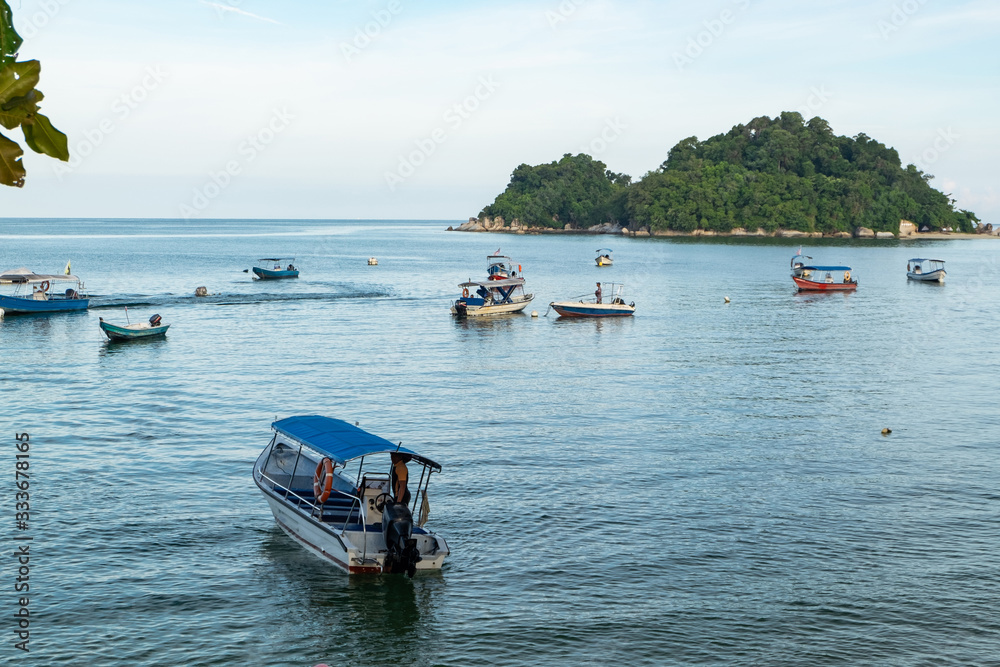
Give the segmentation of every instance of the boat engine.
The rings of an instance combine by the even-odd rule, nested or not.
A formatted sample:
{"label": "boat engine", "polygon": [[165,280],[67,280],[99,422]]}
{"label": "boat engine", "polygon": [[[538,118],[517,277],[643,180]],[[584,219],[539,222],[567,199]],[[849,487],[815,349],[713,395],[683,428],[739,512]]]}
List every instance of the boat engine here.
{"label": "boat engine", "polygon": [[384,561],[383,572],[395,574],[404,572],[413,577],[417,564],[421,559],[416,543],[416,539],[412,538],[413,518],[409,508],[403,503],[389,501],[384,504],[382,511],[383,534],[387,548],[387,553]]}
{"label": "boat engine", "polygon": [[159,325],[162,319],[159,314],[155,314],[149,318],[150,325],[155,327]]}

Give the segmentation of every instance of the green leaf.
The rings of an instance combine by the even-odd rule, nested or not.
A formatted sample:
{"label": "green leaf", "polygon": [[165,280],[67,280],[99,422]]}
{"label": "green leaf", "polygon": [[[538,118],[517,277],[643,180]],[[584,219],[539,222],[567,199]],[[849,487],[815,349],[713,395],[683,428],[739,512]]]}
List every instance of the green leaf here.
{"label": "green leaf", "polygon": [[38,84],[40,73],[40,63],[36,60],[18,62],[8,66],[0,67],[0,105],[6,104],[14,98],[26,95]]}
{"label": "green leaf", "polygon": [[0,67],[3,67],[13,62],[16,58],[17,53],[23,41],[14,28],[12,20],[12,11],[6,0],[0,0]]}
{"label": "green leaf", "polygon": [[23,152],[19,145],[0,133],[0,184],[15,187],[22,187],[26,173],[21,162],[21,158]]}
{"label": "green leaf", "polygon": [[36,152],[64,161],[69,161],[68,141],[66,135],[53,127],[50,120],[44,114],[36,114],[30,122],[23,124],[22,129],[27,145]]}
{"label": "green leaf", "polygon": [[0,105],[0,125],[8,129],[13,129],[26,122],[30,122],[30,120],[38,110],[38,104],[44,97],[40,91],[32,90],[27,95],[15,98],[4,104]]}

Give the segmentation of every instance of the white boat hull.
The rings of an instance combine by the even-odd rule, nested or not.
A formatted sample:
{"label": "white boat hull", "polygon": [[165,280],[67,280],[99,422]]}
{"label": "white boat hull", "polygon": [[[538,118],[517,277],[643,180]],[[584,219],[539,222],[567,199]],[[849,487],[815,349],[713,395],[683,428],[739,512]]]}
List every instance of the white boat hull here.
{"label": "white boat hull", "polygon": [[920,273],[908,272],[907,277],[912,280],[924,282],[944,282],[946,275],[945,269],[938,270],[926,273]]}
{"label": "white boat hull", "polygon": [[[337,526],[320,523],[303,511],[291,506],[262,489],[277,524],[284,532],[308,552],[350,574],[381,573],[386,553],[386,546],[381,530],[370,527],[367,531],[357,530],[342,530]],[[416,565],[417,570],[440,570],[445,558],[450,552],[444,538],[428,532],[415,533],[411,536],[416,540],[422,558]]]}

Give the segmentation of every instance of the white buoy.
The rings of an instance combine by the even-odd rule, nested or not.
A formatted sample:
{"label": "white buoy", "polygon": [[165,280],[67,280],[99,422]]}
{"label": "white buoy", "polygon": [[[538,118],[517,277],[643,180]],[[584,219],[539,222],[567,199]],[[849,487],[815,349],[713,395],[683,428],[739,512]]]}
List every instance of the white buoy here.
{"label": "white buoy", "polygon": [[537,318],[539,316],[537,310],[533,310],[531,313],[531,317],[533,318]]}
{"label": "white buoy", "polygon": [[730,297],[726,296],[724,298],[724,302],[726,303],[730,303]]}
{"label": "white buoy", "polygon": [[3,319],[5,313],[4,309],[0,308],[0,319]]}

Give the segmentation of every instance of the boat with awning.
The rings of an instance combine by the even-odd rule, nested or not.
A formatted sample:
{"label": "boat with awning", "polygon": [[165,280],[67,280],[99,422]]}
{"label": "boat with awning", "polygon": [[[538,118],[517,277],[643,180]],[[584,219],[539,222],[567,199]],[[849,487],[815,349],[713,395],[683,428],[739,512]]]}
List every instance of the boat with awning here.
{"label": "boat with awning", "polygon": [[252,267],[252,271],[257,278],[262,280],[271,279],[298,278],[299,272],[294,263],[295,257],[286,257],[284,258],[262,258],[258,260],[257,266]]}
{"label": "boat with awning", "polygon": [[[441,472],[441,466],[427,457],[342,420],[316,415],[305,415],[278,420],[271,424],[274,434],[254,465],[253,478],[269,505],[279,527],[306,550],[349,573],[413,573],[418,570],[439,570],[450,551],[445,539],[425,528],[430,509],[427,491],[432,474]],[[409,468],[420,468],[419,476]]]}
{"label": "boat with awning", "polygon": [[852,291],[858,288],[858,280],[852,276],[852,268],[847,266],[804,265],[800,267],[793,267],[792,279],[800,291]]}
{"label": "boat with awning", "polygon": [[0,273],[0,285],[12,286],[0,293],[0,308],[7,314],[41,314],[70,311],[85,311],[89,305],[89,299],[83,295],[83,283],[77,276],[66,274],[38,274],[24,267]]}
{"label": "boat with awning", "polygon": [[947,274],[944,267],[944,260],[921,258],[908,259],[907,270],[907,275],[908,279],[922,282],[938,282],[943,283]]}

